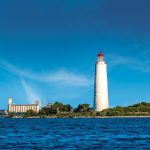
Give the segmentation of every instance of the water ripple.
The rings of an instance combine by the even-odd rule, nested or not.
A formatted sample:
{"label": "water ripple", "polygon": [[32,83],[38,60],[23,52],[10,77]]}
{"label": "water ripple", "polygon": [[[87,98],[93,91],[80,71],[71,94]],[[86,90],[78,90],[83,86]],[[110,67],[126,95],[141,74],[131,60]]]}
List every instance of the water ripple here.
{"label": "water ripple", "polygon": [[91,149],[105,150],[118,149],[150,149],[150,118],[122,118],[90,119],[73,119],[67,118],[69,119],[0,119],[0,149],[7,149],[11,150],[11,149],[15,150],[19,149],[61,149]]}

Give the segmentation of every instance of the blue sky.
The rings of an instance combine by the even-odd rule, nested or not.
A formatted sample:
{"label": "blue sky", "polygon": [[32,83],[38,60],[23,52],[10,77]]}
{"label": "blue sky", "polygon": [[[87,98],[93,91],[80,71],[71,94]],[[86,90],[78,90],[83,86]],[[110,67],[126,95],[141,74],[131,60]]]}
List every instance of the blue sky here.
{"label": "blue sky", "polygon": [[0,92],[0,108],[7,108],[7,100],[9,96],[13,97],[14,103],[32,103],[37,99],[41,99],[44,103],[48,102],[61,101],[64,103],[69,103],[75,107],[80,103],[89,103],[92,107],[94,95],[94,69],[97,55],[101,49],[105,55],[105,59],[108,65],[109,99],[111,107],[119,105],[126,106],[142,101],[150,102],[150,58],[150,17],[149,0],[92,0],[47,0],[43,1],[35,0],[25,0],[23,1],[15,0],[0,1]]}

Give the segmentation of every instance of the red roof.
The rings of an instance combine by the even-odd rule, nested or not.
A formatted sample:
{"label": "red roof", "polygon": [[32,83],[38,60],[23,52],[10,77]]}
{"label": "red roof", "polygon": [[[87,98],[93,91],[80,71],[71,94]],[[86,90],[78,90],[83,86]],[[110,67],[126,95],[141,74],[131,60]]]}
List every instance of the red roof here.
{"label": "red roof", "polygon": [[100,54],[99,52],[98,57],[104,57],[104,55],[100,50]]}

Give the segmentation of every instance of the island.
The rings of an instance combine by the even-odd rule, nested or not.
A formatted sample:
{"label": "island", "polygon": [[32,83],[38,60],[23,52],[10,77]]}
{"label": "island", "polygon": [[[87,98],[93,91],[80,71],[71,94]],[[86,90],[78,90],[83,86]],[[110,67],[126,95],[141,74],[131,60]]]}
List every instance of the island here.
{"label": "island", "polygon": [[[33,110],[29,110],[24,113],[18,113],[10,112],[6,115],[2,114],[7,118],[97,118],[124,117],[150,117],[150,103],[144,102],[139,103],[129,106],[125,107],[117,106],[113,108],[109,108],[102,111],[97,112],[92,108],[91,108],[89,104],[79,104],[77,108],[71,108],[73,107],[69,104],[64,104],[61,102],[56,101],[53,105],[49,103],[47,105],[40,109],[38,113],[37,112]],[[2,115],[1,113],[0,115]]]}

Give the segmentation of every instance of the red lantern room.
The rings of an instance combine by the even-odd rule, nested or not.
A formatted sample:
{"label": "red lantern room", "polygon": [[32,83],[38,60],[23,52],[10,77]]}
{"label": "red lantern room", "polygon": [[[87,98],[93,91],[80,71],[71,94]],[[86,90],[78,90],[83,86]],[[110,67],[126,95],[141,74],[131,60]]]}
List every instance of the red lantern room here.
{"label": "red lantern room", "polygon": [[97,55],[98,57],[98,62],[100,62],[104,61],[104,54],[100,51],[101,52]]}

